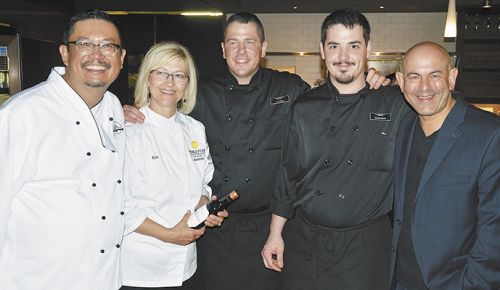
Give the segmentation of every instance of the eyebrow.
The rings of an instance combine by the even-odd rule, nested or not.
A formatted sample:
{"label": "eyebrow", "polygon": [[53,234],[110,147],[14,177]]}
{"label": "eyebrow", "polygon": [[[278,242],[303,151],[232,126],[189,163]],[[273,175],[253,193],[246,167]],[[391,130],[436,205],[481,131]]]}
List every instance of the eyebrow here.
{"label": "eyebrow", "polygon": [[[361,44],[361,42],[356,40],[357,41],[351,41],[347,43],[348,45],[355,44]],[[337,44],[342,44],[340,42],[332,41],[328,42],[327,41],[327,45],[335,44],[339,45]]]}

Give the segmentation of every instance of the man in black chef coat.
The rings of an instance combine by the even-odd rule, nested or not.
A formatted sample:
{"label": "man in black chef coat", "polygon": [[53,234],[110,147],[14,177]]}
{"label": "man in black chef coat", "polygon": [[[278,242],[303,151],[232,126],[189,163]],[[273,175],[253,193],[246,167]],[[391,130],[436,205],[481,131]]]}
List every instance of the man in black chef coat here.
{"label": "man in black chef coat", "polygon": [[[229,209],[231,216],[218,228],[212,230],[197,242],[198,256],[198,269],[195,277],[196,289],[246,289],[250,290],[265,289],[277,289],[278,276],[276,272],[267,270],[262,264],[260,252],[268,236],[271,217],[269,205],[275,190],[286,117],[291,104],[297,97],[309,90],[309,85],[296,75],[260,67],[261,60],[266,54],[267,44],[262,23],[254,14],[243,12],[232,15],[227,21],[222,45],[222,52],[227,64],[227,70],[223,73],[200,80],[196,106],[192,116],[205,124],[207,137],[215,167],[214,176],[210,184],[214,193],[220,198],[236,188],[241,197]],[[367,77],[377,88],[385,78],[373,77],[373,70]],[[134,121],[134,108],[126,107],[127,121]]]}
{"label": "man in black chef coat", "polygon": [[269,238],[262,251],[265,267],[281,272],[282,289],[347,290],[387,290],[388,286],[391,228],[388,214],[392,207],[392,191],[395,136],[401,119],[409,110],[397,87],[385,87],[379,90],[370,90],[364,76],[367,57],[371,50],[370,26],[365,16],[358,12],[348,9],[333,11],[322,24],[320,50],[330,76],[324,85],[299,97],[292,103],[288,120],[277,191],[271,206],[273,214]]}

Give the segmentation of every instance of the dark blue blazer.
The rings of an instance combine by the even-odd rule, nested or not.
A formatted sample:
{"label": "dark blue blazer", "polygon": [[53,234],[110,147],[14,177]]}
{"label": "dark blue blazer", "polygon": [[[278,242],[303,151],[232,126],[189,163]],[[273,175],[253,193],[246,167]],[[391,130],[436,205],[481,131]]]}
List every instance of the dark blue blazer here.
{"label": "dark blue blazer", "polygon": [[[500,118],[493,114],[482,111],[467,104],[458,96],[457,101],[443,124],[437,135],[422,173],[415,200],[411,228],[411,236],[418,264],[427,288],[431,290],[470,290],[474,289],[495,290],[500,289]],[[404,209],[405,189],[408,159],[414,130],[419,124],[418,118],[413,112],[401,126],[396,144],[394,219],[394,228],[392,242],[393,250],[391,260],[391,281],[393,281],[396,256]]]}

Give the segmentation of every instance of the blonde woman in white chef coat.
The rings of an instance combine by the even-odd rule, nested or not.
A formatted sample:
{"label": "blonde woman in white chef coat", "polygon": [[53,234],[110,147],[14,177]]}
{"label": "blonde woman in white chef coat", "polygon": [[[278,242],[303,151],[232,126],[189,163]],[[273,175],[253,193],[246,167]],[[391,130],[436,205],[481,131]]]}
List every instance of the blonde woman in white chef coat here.
{"label": "blonde woman in white chef coat", "polygon": [[[135,102],[145,116],[144,123],[127,127],[127,153],[125,165],[126,177],[126,224],[125,235],[122,247],[122,261],[123,289],[193,289],[191,277],[196,270],[196,250],[195,241],[204,234],[205,228],[196,230],[189,227],[187,222],[191,212],[208,201],[211,195],[211,190],[208,184],[212,178],[214,169],[207,144],[204,127],[201,123],[186,115],[195,107],[197,86],[197,73],[192,57],[186,48],[176,42],[165,42],[153,46],[146,55],[141,66],[135,92]],[[209,226],[219,225],[223,218],[210,215],[205,224]]]}

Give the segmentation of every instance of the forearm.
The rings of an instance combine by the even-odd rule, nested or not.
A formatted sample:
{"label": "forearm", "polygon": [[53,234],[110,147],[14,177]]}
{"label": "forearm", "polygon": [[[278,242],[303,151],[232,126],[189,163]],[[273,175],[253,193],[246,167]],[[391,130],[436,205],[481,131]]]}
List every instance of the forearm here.
{"label": "forearm", "polygon": [[206,204],[209,200],[207,196],[203,195],[201,195],[198,203],[196,207],[196,209],[197,209]]}
{"label": "forearm", "polygon": [[148,218],[146,218],[143,222],[135,231],[137,233],[155,238],[164,242],[173,242],[174,238],[173,236],[174,234],[172,230],[161,225]]}
{"label": "forearm", "polygon": [[278,215],[274,214],[273,213],[270,225],[270,230],[269,237],[281,237],[282,232],[285,225],[287,221],[287,219]]}

